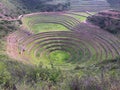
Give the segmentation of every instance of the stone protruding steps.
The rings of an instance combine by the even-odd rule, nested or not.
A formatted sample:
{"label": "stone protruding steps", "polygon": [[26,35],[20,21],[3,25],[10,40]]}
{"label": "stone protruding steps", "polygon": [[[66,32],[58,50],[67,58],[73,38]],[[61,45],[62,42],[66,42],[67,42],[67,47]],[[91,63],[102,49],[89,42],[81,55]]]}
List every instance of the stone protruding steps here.
{"label": "stone protruding steps", "polygon": [[70,3],[71,7],[70,7],[72,11],[91,11],[91,12],[95,11],[99,11],[103,10],[110,9],[110,6],[108,2],[106,1],[108,0],[70,0]]}

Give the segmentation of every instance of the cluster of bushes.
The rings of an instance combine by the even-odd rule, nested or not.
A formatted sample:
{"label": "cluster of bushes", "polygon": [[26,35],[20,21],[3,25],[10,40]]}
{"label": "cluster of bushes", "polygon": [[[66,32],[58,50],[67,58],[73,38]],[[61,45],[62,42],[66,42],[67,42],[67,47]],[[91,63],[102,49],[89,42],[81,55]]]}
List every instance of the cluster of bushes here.
{"label": "cluster of bushes", "polygon": [[97,77],[89,76],[85,76],[80,78],[78,77],[73,78],[69,84],[70,88],[70,90],[119,90],[120,86],[120,79],[115,78],[111,77],[102,78],[98,77],[100,78]]}
{"label": "cluster of bushes", "polygon": [[[20,90],[17,87],[17,85],[25,84],[31,86],[31,87],[35,87],[37,84],[37,86],[41,84],[47,85],[47,88],[50,88],[55,85],[59,82],[59,83],[63,81],[64,78],[62,74],[61,70],[53,68],[43,68],[43,66],[41,65],[37,66],[25,65],[24,64],[13,61],[10,61],[9,58],[3,55],[0,55],[0,82],[0,87],[5,90],[18,90],[16,89]],[[42,85],[41,86],[42,88]]]}
{"label": "cluster of bushes", "polygon": [[[120,68],[109,70],[106,69],[109,67],[104,68],[104,72],[102,69],[97,69],[95,66],[94,68],[90,70],[90,67],[89,69],[81,70],[82,69],[78,70],[70,71],[66,71],[64,72],[63,70],[57,69],[53,66],[50,68],[45,67],[41,64],[38,66],[27,65],[19,62],[10,60],[11,59],[4,55],[0,55],[0,88],[4,90],[25,90],[26,88],[29,90],[119,90],[120,86],[120,76],[119,78],[120,72]],[[84,73],[79,73],[82,71]]]}
{"label": "cluster of bushes", "polygon": [[15,26],[15,22],[8,21],[4,20],[1,20],[0,23],[0,39],[1,39],[11,32],[15,31],[16,29],[17,31],[17,26]]}

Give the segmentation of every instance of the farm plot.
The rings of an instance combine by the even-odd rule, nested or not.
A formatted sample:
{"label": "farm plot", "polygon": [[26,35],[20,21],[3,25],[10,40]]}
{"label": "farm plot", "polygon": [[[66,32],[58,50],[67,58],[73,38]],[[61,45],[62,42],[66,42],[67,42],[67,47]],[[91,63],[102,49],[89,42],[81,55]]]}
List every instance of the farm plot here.
{"label": "farm plot", "polygon": [[56,27],[56,31],[52,29],[50,30],[44,30],[46,31],[38,30],[37,32],[33,30],[34,34],[32,34],[27,31],[18,31],[12,34],[12,36],[15,35],[16,41],[14,47],[10,47],[16,49],[17,54],[11,54],[15,57],[22,61],[26,63],[37,65],[41,64],[42,63],[45,67],[49,67],[53,66],[61,68],[65,70],[72,69],[73,69],[78,65],[83,66],[95,64],[102,62],[103,60],[114,59],[120,56],[120,40],[111,34],[100,29],[98,27],[83,23],[79,23],[81,22],[75,18],[71,16],[65,15],[65,13],[39,13],[37,14],[24,16],[23,20],[23,24],[26,28],[30,30],[33,26],[37,25],[40,27],[39,28],[43,26],[39,26],[42,23],[46,24],[50,23],[54,24],[54,23],[65,27],[67,28],[57,29]]}

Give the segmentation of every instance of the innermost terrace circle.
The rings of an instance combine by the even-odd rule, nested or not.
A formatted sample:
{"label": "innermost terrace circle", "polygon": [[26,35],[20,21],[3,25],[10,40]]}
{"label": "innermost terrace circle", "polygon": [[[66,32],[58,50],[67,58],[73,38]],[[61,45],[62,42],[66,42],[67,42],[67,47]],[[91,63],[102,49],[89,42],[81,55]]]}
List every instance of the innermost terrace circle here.
{"label": "innermost terrace circle", "polygon": [[60,50],[56,50],[56,51],[51,52],[49,55],[50,60],[53,61],[63,62],[64,61],[69,60],[70,57],[70,53],[69,53],[65,51]]}

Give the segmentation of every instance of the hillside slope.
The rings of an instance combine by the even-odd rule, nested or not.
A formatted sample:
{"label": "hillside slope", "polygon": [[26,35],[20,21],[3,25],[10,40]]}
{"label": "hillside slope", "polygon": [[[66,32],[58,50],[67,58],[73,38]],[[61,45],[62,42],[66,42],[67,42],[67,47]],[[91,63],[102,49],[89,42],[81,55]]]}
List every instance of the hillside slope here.
{"label": "hillside slope", "polygon": [[19,15],[28,13],[33,12],[48,11],[61,11],[67,9],[67,4],[65,3],[48,4],[48,2],[50,2],[53,0],[0,0],[0,16],[3,17],[3,15],[8,16],[10,16],[15,17]]}
{"label": "hillside slope", "polygon": [[88,21],[89,21],[98,26],[102,28],[103,29],[104,29],[109,32],[113,34],[118,36],[119,38],[120,36],[120,11],[114,10],[106,10],[108,11],[103,11],[96,14],[92,16],[88,17]]}

